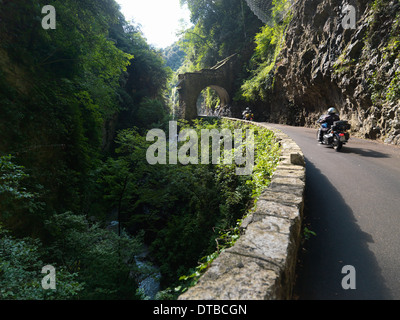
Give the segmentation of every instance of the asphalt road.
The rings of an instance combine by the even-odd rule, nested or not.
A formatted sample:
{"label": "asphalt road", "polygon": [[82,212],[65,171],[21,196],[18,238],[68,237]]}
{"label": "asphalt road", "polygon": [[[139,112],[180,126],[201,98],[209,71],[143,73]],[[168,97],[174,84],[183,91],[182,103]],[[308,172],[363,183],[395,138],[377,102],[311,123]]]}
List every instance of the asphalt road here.
{"label": "asphalt road", "polygon": [[[365,300],[369,299],[400,300],[400,148],[354,138],[338,153],[331,148],[317,144],[315,129],[268,124],[288,134],[303,150],[306,160],[305,226],[317,234],[306,241],[300,253],[297,284],[294,297],[301,300]],[[342,286],[342,280],[350,274],[342,272],[343,267],[349,265],[355,267],[355,279],[356,289],[345,290]]]}

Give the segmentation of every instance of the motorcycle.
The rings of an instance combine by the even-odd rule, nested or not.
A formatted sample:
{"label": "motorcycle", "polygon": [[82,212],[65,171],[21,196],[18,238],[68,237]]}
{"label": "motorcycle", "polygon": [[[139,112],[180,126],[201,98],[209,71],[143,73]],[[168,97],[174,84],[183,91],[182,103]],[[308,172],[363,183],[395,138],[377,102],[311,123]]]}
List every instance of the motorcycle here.
{"label": "motorcycle", "polygon": [[[320,141],[321,144],[331,146],[338,152],[341,151],[342,147],[349,141],[350,135],[347,131],[351,129],[351,125],[346,121],[336,121],[333,125],[323,136],[322,141]],[[327,124],[325,123],[321,126],[327,128]],[[319,133],[318,131],[317,136],[319,142]]]}
{"label": "motorcycle", "polygon": [[243,115],[243,120],[252,121],[254,120],[254,114],[252,113],[247,113]]}

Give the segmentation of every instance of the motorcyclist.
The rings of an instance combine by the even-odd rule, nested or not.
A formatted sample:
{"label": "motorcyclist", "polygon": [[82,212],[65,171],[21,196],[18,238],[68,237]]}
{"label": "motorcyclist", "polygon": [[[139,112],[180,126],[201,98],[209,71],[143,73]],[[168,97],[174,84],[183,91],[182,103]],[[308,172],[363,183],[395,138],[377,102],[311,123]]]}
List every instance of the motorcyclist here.
{"label": "motorcyclist", "polygon": [[321,144],[323,140],[323,135],[329,131],[329,130],[336,121],[340,121],[340,118],[338,112],[336,108],[332,106],[333,107],[330,107],[327,114],[326,115],[322,115],[318,121],[317,122],[321,124],[318,137],[320,138],[318,140]]}
{"label": "motorcyclist", "polygon": [[249,120],[250,117],[251,119],[252,112],[248,106],[242,114],[243,118],[243,119],[248,120]]}

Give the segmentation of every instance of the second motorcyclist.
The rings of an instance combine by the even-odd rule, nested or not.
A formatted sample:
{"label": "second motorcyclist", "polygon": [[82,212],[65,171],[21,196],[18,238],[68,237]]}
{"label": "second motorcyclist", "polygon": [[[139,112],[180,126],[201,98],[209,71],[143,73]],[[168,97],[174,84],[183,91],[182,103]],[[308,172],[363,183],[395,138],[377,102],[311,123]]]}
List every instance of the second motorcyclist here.
{"label": "second motorcyclist", "polygon": [[247,120],[252,121],[254,117],[253,113],[252,112],[248,106],[242,114],[244,120]]}

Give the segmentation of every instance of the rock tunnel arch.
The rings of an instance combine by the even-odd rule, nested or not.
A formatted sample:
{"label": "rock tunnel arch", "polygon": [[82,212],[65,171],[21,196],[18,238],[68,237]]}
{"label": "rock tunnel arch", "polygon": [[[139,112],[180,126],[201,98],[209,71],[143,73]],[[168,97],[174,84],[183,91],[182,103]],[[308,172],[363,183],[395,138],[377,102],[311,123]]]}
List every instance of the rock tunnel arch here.
{"label": "rock tunnel arch", "polygon": [[217,92],[220,99],[220,104],[221,108],[227,107],[231,104],[235,89],[235,81],[238,65],[238,59],[236,53],[220,62],[212,68],[190,73],[180,74],[177,86],[179,97],[179,104],[177,112],[178,118],[188,120],[192,120],[198,117],[197,104],[198,97],[205,88],[209,87]]}

